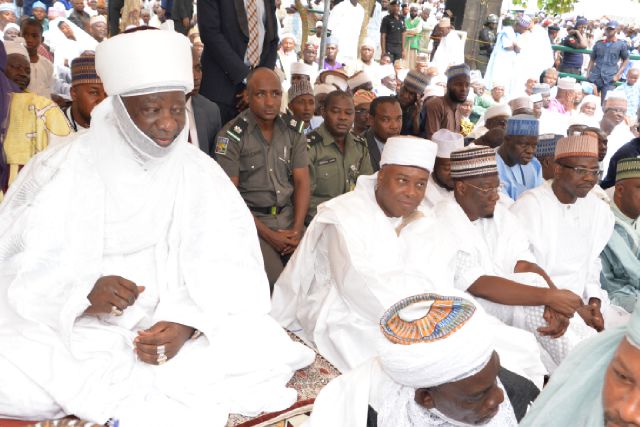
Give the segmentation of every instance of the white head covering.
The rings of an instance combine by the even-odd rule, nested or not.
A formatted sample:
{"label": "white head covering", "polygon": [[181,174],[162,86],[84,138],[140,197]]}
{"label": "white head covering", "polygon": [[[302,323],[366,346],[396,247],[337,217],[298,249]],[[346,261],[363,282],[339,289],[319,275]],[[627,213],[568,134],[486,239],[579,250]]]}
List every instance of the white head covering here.
{"label": "white head covering", "polygon": [[7,23],[5,27],[4,32],[5,32],[10,29],[13,29],[18,31],[19,32],[20,32],[20,28],[17,24],[13,23]]}
{"label": "white head covering", "polygon": [[374,39],[370,37],[366,37],[360,46],[365,46],[370,47],[375,49],[376,44],[375,43]]}
{"label": "white head covering", "polygon": [[543,100],[542,95],[541,93],[537,93],[530,96],[532,103],[542,102]]}
{"label": "white head covering", "polygon": [[460,150],[464,148],[464,139],[462,135],[451,131],[447,129],[441,129],[432,134],[432,141],[437,144],[437,157],[442,158],[450,158],[451,152]]}
{"label": "white head covering", "polygon": [[347,81],[349,89],[353,89],[359,86],[367,83],[372,81],[371,77],[364,71],[355,74]]}
{"label": "white head covering", "polygon": [[336,90],[338,89],[333,85],[328,83],[319,83],[314,86],[314,95],[325,94],[327,94]]}
{"label": "white head covering", "polygon": [[[380,321],[385,335],[378,340],[377,350],[383,370],[397,383],[414,389],[433,387],[467,378],[475,374],[485,367],[494,350],[494,344],[486,318],[486,314],[469,300],[459,297],[442,296],[433,294],[423,294],[404,299],[389,309]],[[453,305],[461,307],[456,312],[453,308],[447,315],[462,322],[457,328],[453,328],[454,321],[445,322],[443,328],[444,337],[435,337],[439,334],[434,330],[429,337],[416,337],[409,343],[404,344],[393,342],[388,337],[393,331],[387,332],[393,325],[393,318],[385,322],[385,318],[398,306],[409,304],[397,313],[398,323],[408,322],[413,326],[422,320],[429,325],[428,317],[436,315],[429,309],[438,301],[454,301]]]}
{"label": "white head covering", "polygon": [[303,62],[292,62],[290,68],[290,72],[293,76],[293,74],[311,76],[313,71],[313,67]]}
{"label": "white head covering", "polygon": [[14,54],[19,54],[23,56],[29,61],[29,55],[27,50],[23,43],[24,39],[18,37],[12,41],[4,41],[5,50],[7,55]]}
{"label": "white head covering", "polygon": [[557,83],[558,89],[565,90],[574,90],[575,85],[577,80],[571,77],[563,77],[558,79]]}
{"label": "white head covering", "polygon": [[335,85],[343,91],[346,91],[348,87],[347,77],[345,75],[344,78],[331,74],[325,77],[325,83]]}
{"label": "white head covering", "polygon": [[528,96],[520,96],[522,97],[515,98],[509,101],[508,104],[511,107],[512,111],[516,111],[516,110],[524,108],[533,109],[533,103],[530,97]]}
{"label": "white head covering", "polygon": [[432,172],[437,150],[437,145],[428,140],[411,136],[395,136],[387,139],[380,161],[380,168],[387,164],[406,166],[413,166],[422,168]]}
{"label": "white head covering", "polygon": [[[103,82],[105,91],[109,95],[137,95],[159,91],[158,88],[181,90],[187,93],[193,89],[192,58],[191,48],[188,38],[179,33],[157,30],[143,30],[130,33],[120,34],[104,41],[96,47],[96,71]],[[171,52],[170,59],[165,55],[160,55],[157,50],[147,48],[150,46],[162,46],[166,52]],[[128,70],[125,78],[121,75],[124,69]]]}
{"label": "white head covering", "polygon": [[380,80],[384,79],[386,77],[391,76],[395,76],[396,74],[395,69],[391,63],[390,63],[379,67],[379,72]]}
{"label": "white head covering", "polygon": [[484,117],[485,121],[492,118],[500,116],[504,116],[511,117],[512,113],[511,108],[506,104],[499,104],[489,107],[485,112]]}

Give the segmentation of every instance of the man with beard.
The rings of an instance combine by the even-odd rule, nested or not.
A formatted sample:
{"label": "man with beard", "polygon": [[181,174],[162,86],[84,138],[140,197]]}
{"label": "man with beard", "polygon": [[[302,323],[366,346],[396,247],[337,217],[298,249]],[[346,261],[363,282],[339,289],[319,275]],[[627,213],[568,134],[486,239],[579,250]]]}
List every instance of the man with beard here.
{"label": "man with beard", "polygon": [[304,229],[304,221],[309,203],[309,163],[303,132],[303,124],[289,116],[279,114],[282,97],[281,84],[275,72],[266,68],[258,68],[250,74],[247,84],[247,89],[249,108],[225,125],[216,138],[214,154],[215,158],[237,187],[253,215],[258,234],[265,267],[270,286],[274,284],[291,254],[298,245]]}
{"label": "man with beard", "polygon": [[460,150],[464,148],[464,138],[459,134],[450,131],[446,129],[441,129],[434,133],[431,140],[438,145],[438,149],[435,160],[433,173],[430,174],[425,198],[423,204],[431,208],[443,200],[453,200],[454,181],[451,177],[451,162],[450,157],[452,152]]}
{"label": "man with beard", "polygon": [[370,127],[364,134],[367,144],[373,171],[377,172],[380,168],[381,153],[383,152],[385,144],[388,138],[400,135],[402,123],[402,109],[396,97],[384,96],[373,100],[370,106],[370,112],[369,117],[370,123]]}
{"label": "man with beard", "polygon": [[511,199],[516,200],[525,191],[536,187],[543,183],[540,162],[533,156],[537,146],[539,131],[539,123],[536,117],[525,115],[511,117],[507,122],[506,135],[503,143],[497,151],[496,156],[500,180],[504,191]]}
{"label": "man with beard", "polygon": [[346,93],[342,91],[334,91],[328,95],[324,102],[322,113],[324,121],[317,129],[307,135],[311,199],[305,223],[309,224],[315,215],[319,204],[324,202],[354,189],[359,175],[371,175],[373,171],[371,166],[367,144],[365,139],[351,132],[355,116],[355,109],[353,99]]}
{"label": "man with beard", "polygon": [[553,376],[520,425],[520,427],[555,426],[632,426],[636,427],[640,425],[640,411],[637,406],[640,399],[640,389],[636,386],[640,381],[640,306],[637,304],[631,319],[625,328],[616,328],[604,332],[586,342],[569,356]]}
{"label": "man with beard", "polygon": [[598,177],[598,140],[588,135],[575,135],[560,139],[556,145],[554,178],[527,192],[511,207],[511,211],[526,225],[526,231],[536,260],[559,289],[568,289],[581,297],[586,304],[577,311],[586,324],[599,332],[606,326],[613,326],[617,321],[616,309],[610,305],[607,294],[600,286],[601,263],[599,257],[613,232],[614,218],[609,207],[592,193]]}
{"label": "man with beard", "polygon": [[460,124],[460,114],[457,107],[466,100],[469,93],[470,85],[470,69],[466,64],[454,65],[447,70],[447,91],[444,96],[430,98],[424,105],[424,114],[426,118],[424,124],[424,133],[426,138],[430,139],[433,134],[438,130],[444,128],[459,133],[461,129]]}
{"label": "man with beard", "polygon": [[419,135],[424,92],[430,81],[430,77],[415,70],[411,70],[407,75],[397,93],[397,98],[402,108],[403,123],[401,135]]}
{"label": "man with beard", "polygon": [[370,76],[379,76],[379,66],[374,59],[375,51],[375,43],[372,38],[367,37],[360,46],[360,57],[355,63],[352,70],[350,70],[352,75],[360,71],[364,71]]}
{"label": "man with beard", "polygon": [[296,121],[304,122],[304,133],[306,134],[311,131],[311,127],[310,122],[313,117],[315,110],[315,99],[313,89],[308,81],[304,80],[293,82],[288,91],[288,98],[289,100],[288,107]]}
{"label": "man with beard", "polygon": [[107,36],[107,23],[106,18],[102,15],[96,15],[98,16],[91,17],[89,23],[89,32],[92,37],[99,42],[102,42]]}
{"label": "man with beard", "polygon": [[418,4],[412,4],[409,11],[409,15],[405,20],[406,31],[405,34],[405,59],[407,62],[409,69],[415,69],[416,59],[419,52],[420,46],[420,40],[423,22],[421,16],[418,15]]}

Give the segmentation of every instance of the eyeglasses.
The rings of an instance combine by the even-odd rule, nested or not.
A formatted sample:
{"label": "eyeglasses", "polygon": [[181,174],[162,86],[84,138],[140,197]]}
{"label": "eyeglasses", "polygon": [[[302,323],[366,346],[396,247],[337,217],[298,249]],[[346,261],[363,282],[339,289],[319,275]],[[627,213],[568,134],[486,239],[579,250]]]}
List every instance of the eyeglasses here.
{"label": "eyeglasses", "polygon": [[591,169],[579,167],[573,167],[557,162],[560,166],[569,169],[573,170],[577,175],[583,177],[589,175],[589,176],[598,177],[600,173],[600,169]]}
{"label": "eyeglasses", "polygon": [[369,113],[369,110],[367,109],[356,109],[355,112],[357,114],[365,114]]}
{"label": "eyeglasses", "polygon": [[502,183],[495,187],[486,188],[478,187],[467,182],[465,184],[479,191],[485,195],[496,194],[498,194],[503,188],[503,187]]}

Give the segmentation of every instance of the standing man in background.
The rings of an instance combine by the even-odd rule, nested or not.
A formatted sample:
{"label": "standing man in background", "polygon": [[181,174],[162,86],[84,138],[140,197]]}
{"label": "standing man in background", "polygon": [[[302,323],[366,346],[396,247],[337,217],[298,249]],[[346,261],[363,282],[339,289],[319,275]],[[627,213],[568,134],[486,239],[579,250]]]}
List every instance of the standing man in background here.
{"label": "standing man in background", "polygon": [[246,88],[246,79],[251,69],[259,67],[274,68],[276,62],[278,42],[277,22],[275,12],[275,0],[199,0],[197,5],[200,36],[205,46],[201,59],[203,78],[200,93],[217,104],[220,109],[222,122],[226,123],[247,107],[244,95]]}
{"label": "standing man in background", "polygon": [[406,31],[405,20],[400,14],[400,2],[397,0],[391,0],[389,8],[389,14],[383,18],[380,30],[381,36],[381,55],[388,54],[390,55],[391,61],[393,63],[398,59],[402,59],[404,48],[404,32]]}
{"label": "standing man in background", "polygon": [[592,50],[587,72],[590,81],[596,85],[601,94],[602,103],[604,104],[608,90],[613,87],[614,82],[619,81],[628,63],[629,52],[627,43],[623,40],[619,40],[616,35],[618,25],[617,21],[612,20],[607,24],[606,33],[606,39],[597,41]]}

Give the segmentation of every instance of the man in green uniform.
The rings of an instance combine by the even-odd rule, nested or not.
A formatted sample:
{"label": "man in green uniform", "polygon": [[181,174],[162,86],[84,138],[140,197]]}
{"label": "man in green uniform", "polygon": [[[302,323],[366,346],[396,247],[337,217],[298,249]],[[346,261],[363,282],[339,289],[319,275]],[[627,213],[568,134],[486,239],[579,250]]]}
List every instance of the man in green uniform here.
{"label": "man in green uniform", "polygon": [[340,91],[334,91],[327,96],[322,113],[325,122],[317,129],[307,135],[307,142],[309,153],[309,166],[312,196],[306,221],[307,225],[315,215],[319,204],[352,190],[359,175],[369,175],[373,173],[366,141],[364,138],[354,135],[351,131],[354,122],[355,112],[353,100],[347,93]]}
{"label": "man in green uniform", "polygon": [[279,114],[282,97],[282,91],[279,79],[273,71],[266,68],[258,68],[252,72],[247,81],[247,94],[249,108],[225,125],[216,138],[214,157],[236,185],[254,217],[266,271],[271,288],[276,281],[288,259],[298,245],[304,229],[304,221],[309,203],[309,181],[308,158],[303,131],[304,124],[290,116]]}

